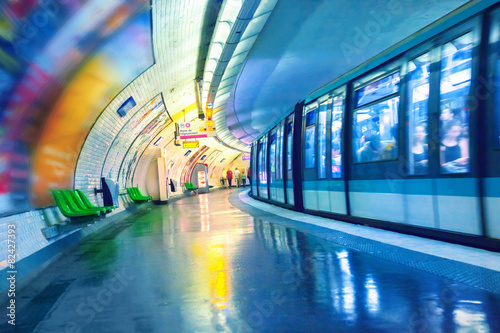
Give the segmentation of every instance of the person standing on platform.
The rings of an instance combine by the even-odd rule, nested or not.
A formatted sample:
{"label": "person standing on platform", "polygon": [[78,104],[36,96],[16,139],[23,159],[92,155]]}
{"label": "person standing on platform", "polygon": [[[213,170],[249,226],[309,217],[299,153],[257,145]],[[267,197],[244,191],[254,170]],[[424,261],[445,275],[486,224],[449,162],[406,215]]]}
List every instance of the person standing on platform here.
{"label": "person standing on platform", "polygon": [[227,188],[227,171],[225,167],[222,172],[222,174],[221,183],[223,188]]}
{"label": "person standing on platform", "polygon": [[244,168],[241,174],[242,176],[242,186],[246,186],[246,180],[245,171]]}
{"label": "person standing on platform", "polygon": [[229,188],[233,187],[232,186],[233,173],[232,173],[231,169],[228,168],[227,173],[227,177]]}
{"label": "person standing on platform", "polygon": [[234,176],[235,178],[236,186],[239,187],[240,187],[240,180],[241,172],[237,169],[239,168],[235,168]]}

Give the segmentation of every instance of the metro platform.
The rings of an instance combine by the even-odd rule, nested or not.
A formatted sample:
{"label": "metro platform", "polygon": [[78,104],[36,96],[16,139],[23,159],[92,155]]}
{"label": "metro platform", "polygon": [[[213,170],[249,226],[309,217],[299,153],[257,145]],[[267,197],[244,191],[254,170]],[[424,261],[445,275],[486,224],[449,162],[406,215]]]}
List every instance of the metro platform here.
{"label": "metro platform", "polygon": [[500,332],[500,254],[297,213],[256,201],[248,196],[248,188],[217,191],[181,199],[162,206],[156,206],[125,219],[121,228],[109,228],[49,266],[17,295],[17,329],[1,324],[0,331],[41,332]]}

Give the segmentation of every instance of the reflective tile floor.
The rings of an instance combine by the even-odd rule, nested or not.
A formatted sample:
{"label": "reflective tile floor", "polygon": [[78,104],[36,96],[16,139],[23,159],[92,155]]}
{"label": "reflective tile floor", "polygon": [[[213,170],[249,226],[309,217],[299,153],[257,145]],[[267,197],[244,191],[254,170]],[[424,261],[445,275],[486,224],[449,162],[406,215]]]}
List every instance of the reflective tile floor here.
{"label": "reflective tile floor", "polygon": [[[445,279],[438,276],[355,251],[261,218],[257,219],[231,205],[227,197],[237,195],[237,188],[185,198],[165,206],[153,207],[147,212],[126,220],[122,227],[109,230],[87,242],[49,267],[18,295],[17,332],[295,332],[500,332],[500,295],[484,291]],[[7,332],[10,327],[0,326],[0,332]]]}

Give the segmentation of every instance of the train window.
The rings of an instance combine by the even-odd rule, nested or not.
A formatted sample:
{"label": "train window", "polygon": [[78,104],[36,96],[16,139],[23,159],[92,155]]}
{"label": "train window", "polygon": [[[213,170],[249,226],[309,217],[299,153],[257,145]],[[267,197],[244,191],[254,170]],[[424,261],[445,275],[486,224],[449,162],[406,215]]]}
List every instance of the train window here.
{"label": "train window", "polygon": [[427,53],[409,62],[408,67],[408,142],[409,146],[408,149],[409,173],[413,175],[424,174],[428,174],[428,143],[427,139],[428,117],[429,83],[430,67],[430,54]]}
{"label": "train window", "polygon": [[290,119],[287,124],[286,128],[287,138],[287,170],[292,170],[292,158],[293,138],[293,119]]}
{"label": "train window", "polygon": [[267,144],[267,140],[263,139],[259,142],[258,157],[258,172],[259,182],[262,186],[263,185],[267,184],[267,170],[266,166]]}
{"label": "train window", "polygon": [[332,178],[341,178],[342,173],[342,162],[341,158],[342,152],[341,148],[342,146],[342,136],[341,136],[343,120],[342,115],[343,114],[344,100],[343,96],[336,96],[333,101],[331,133],[332,135],[331,149],[332,157]]}
{"label": "train window", "polygon": [[471,79],[471,71],[473,40],[472,32],[464,35],[444,45],[442,49],[441,71],[440,94],[440,129],[441,145],[440,149],[441,169],[442,173],[462,173],[469,172],[469,111],[467,101],[467,97],[470,91]]}
{"label": "train window", "polygon": [[356,107],[359,107],[399,92],[399,88],[400,78],[399,72],[395,73],[375,82],[364,87],[360,89],[355,92]]}
{"label": "train window", "polygon": [[326,126],[328,105],[332,102],[328,101],[321,104],[318,111],[318,151],[319,155],[318,168],[318,178],[321,179],[326,178]]}
{"label": "train window", "polygon": [[282,123],[278,125],[277,136],[276,157],[276,179],[278,180],[282,179],[283,171],[283,166],[282,168],[283,163],[282,159],[283,149],[283,125]]}
{"label": "train window", "polygon": [[276,180],[276,141],[277,135],[275,131],[274,130],[274,134],[272,131],[270,142],[270,154],[269,156],[270,160],[270,171],[271,181]]}
{"label": "train window", "polygon": [[[371,84],[359,90],[364,92],[362,93],[356,92],[357,102],[359,105],[362,98],[366,99],[360,104],[366,104],[368,99],[372,103],[363,107],[357,108],[354,113],[353,138],[354,162],[367,162],[396,159],[398,155],[397,144],[397,135],[399,100],[399,96],[394,96],[399,90],[399,73],[394,73]],[[376,100],[381,100],[378,104]]]}
{"label": "train window", "polygon": [[285,123],[283,122],[280,127],[280,142],[279,157],[280,155],[279,162],[279,167],[280,173],[279,171],[280,179],[283,179],[284,169],[283,159],[284,153],[284,143],[285,127]]}
{"label": "train window", "polygon": [[306,116],[305,142],[305,168],[314,168],[315,164],[315,149],[316,141],[315,143],[316,129],[316,109],[313,109],[307,113]]}

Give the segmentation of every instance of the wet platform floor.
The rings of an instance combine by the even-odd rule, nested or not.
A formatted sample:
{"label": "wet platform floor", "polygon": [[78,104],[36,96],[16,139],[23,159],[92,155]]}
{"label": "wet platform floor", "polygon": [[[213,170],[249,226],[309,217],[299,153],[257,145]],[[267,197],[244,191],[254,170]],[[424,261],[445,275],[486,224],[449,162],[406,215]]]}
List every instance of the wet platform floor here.
{"label": "wet platform floor", "polygon": [[[500,332],[500,295],[449,280],[420,270],[377,258],[266,220],[265,216],[256,218],[230,204],[228,197],[237,194],[235,188],[187,198],[163,206],[152,207],[148,212],[127,219],[121,228],[113,228],[86,242],[41,273],[34,282],[18,293],[17,332],[325,332]],[[5,332],[12,328],[1,322],[0,331]]]}

